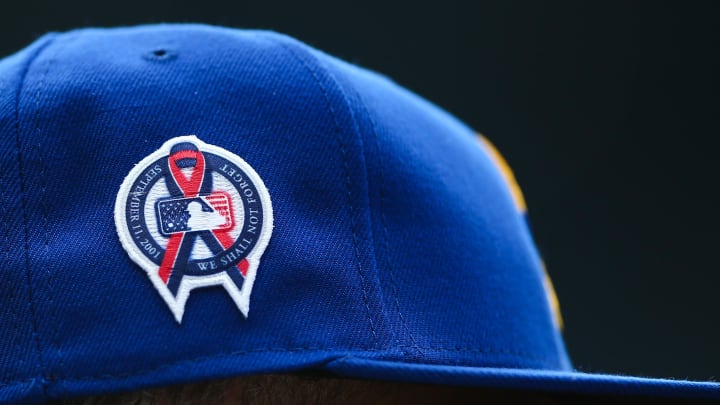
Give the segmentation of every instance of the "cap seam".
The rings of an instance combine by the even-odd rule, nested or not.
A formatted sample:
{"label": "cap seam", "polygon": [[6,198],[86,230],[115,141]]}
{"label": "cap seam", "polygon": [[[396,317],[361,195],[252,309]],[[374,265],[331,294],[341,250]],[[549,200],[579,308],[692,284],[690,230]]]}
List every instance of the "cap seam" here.
{"label": "cap seam", "polygon": [[[410,331],[406,320],[402,313],[398,299],[397,284],[394,275],[394,268],[390,261],[387,225],[387,219],[383,210],[379,209],[380,222],[383,232],[379,237],[382,242],[383,256],[387,266],[391,289],[391,296],[400,319],[401,326],[404,330],[412,343],[411,345],[405,345],[416,350],[420,355],[424,355],[420,347]],[[370,123],[371,134],[373,138],[373,143],[376,149],[376,155],[378,164],[380,185],[379,183],[379,199],[380,207],[385,207],[387,200],[387,185],[385,173],[385,168],[380,151],[380,146],[377,134],[377,124],[362,96],[358,93],[356,93],[361,107]]]}
{"label": "cap seam", "polygon": [[[131,372],[111,374],[96,374],[84,376],[64,376],[51,381],[55,383],[66,381],[89,381],[138,376],[176,367],[180,367],[209,360],[216,360],[245,355],[278,352],[321,352],[344,351],[351,354],[356,353],[382,352],[384,349],[318,347],[276,348],[271,347],[225,353],[220,355],[208,356],[200,356],[192,359],[163,364],[149,369]],[[455,348],[433,347],[423,347],[423,349],[445,352],[461,352],[505,355],[532,361],[545,362],[546,359],[535,357],[528,353],[502,350],[491,350],[459,347]],[[406,361],[387,359],[383,361],[411,364],[442,365],[450,366],[450,364],[431,362]],[[37,378],[28,378],[4,381],[0,384],[0,388],[29,381],[35,380]],[[470,365],[466,364],[465,367],[484,368],[493,366],[479,365]],[[521,368],[528,369],[526,366]],[[522,367],[514,367],[519,369]]]}
{"label": "cap seam", "polygon": [[[279,45],[300,62],[305,69],[309,72],[321,91],[332,117],[343,160],[343,169],[345,173],[345,186],[347,198],[354,252],[357,264],[357,271],[359,275],[364,304],[366,310],[371,332],[375,342],[381,346],[373,319],[372,312],[369,306],[369,300],[366,286],[368,282],[363,272],[358,245],[358,239],[351,193],[350,169],[348,163],[348,155],[346,150],[346,146],[342,139],[341,132],[341,127],[338,121],[337,114],[332,104],[327,90],[318,76],[315,70],[289,46],[284,41],[276,41]],[[347,105],[347,102],[343,93],[343,98]],[[330,75],[326,68],[325,72]],[[311,56],[317,61],[312,54]]]}
{"label": "cap seam", "polygon": [[18,88],[16,92],[15,105],[15,118],[16,146],[18,169],[18,176],[20,185],[21,203],[23,220],[25,269],[29,303],[32,319],[33,337],[35,342],[38,358],[38,368],[39,378],[44,398],[47,398],[47,379],[45,375],[47,371],[39,334],[39,326],[37,314],[37,309],[34,300],[33,282],[30,269],[30,237],[29,224],[28,205],[25,176],[23,164],[22,144],[20,133],[20,101],[24,88],[28,74],[33,64],[37,59],[55,40],[57,34],[50,34],[47,39],[28,60],[27,64],[22,72]]}
{"label": "cap seam", "polygon": [[[40,122],[40,116],[41,110],[37,107],[34,115],[35,127],[35,132],[37,136],[37,143],[32,143],[32,147],[36,152],[38,158],[39,174],[39,183],[40,191],[38,199],[41,217],[42,217],[43,251],[46,259],[50,258],[49,245],[49,230],[48,209],[46,188],[47,184],[45,175],[46,169],[45,161],[40,141],[42,133]],[[47,75],[52,67],[57,61],[59,42],[54,40],[55,48],[52,53],[48,50],[46,53],[47,61],[47,66],[40,76],[37,87],[38,87],[35,97],[35,105],[40,106]],[[59,335],[58,322],[53,322],[52,325],[48,324],[48,329],[52,328],[53,332],[46,340],[46,353],[54,348],[57,356],[57,365],[56,370],[64,370],[64,362],[57,340]],[[44,291],[49,309],[54,307],[53,289],[51,284],[53,280],[51,271],[48,272],[48,267],[43,265],[43,269],[48,273],[46,288]],[[48,365],[47,375],[50,380],[54,379],[54,374]],[[67,45],[68,40],[73,37],[68,34],[64,34],[65,39],[64,43]]]}

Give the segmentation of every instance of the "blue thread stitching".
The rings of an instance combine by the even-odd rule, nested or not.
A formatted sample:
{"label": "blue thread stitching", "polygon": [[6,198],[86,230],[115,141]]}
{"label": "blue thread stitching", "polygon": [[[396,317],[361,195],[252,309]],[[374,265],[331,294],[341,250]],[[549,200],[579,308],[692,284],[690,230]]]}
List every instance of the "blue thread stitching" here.
{"label": "blue thread stitching", "polygon": [[[350,103],[347,96],[343,90],[346,87],[339,84],[337,80],[331,72],[327,73],[332,76],[341,93],[346,104],[353,115],[353,119],[355,123],[354,129],[356,130],[361,147],[361,152],[364,158],[365,180],[368,202],[370,201],[370,190],[368,170],[366,162],[367,158],[359,125],[357,123],[353,109],[349,107]],[[375,245],[371,224],[369,224],[370,228],[369,232],[370,236],[370,243],[373,248],[372,250],[375,267],[375,271],[377,272],[378,262],[374,247]],[[368,110],[363,100],[354,88],[350,86],[348,90],[360,101],[360,107],[364,110],[365,114],[369,116]],[[387,317],[383,296],[383,290],[378,278],[377,287],[379,291],[380,301],[383,315]],[[390,327],[389,329],[396,343],[395,347],[401,347],[398,337],[394,329]],[[384,344],[380,347],[388,347],[388,344]],[[370,209],[368,206],[368,215],[370,215]],[[372,131],[375,131],[374,126]]]}
{"label": "blue thread stitching", "polygon": [[[0,237],[3,240],[8,240],[12,231],[10,225],[10,221],[0,221],[0,225],[2,230]],[[0,206],[0,218],[8,218],[8,216],[10,211],[9,204],[2,203]],[[11,287],[7,289],[8,296],[9,294],[8,301],[12,303],[17,299],[22,299],[16,293],[16,289]],[[2,247],[2,257],[6,259],[10,257],[10,251],[12,247],[12,243],[5,243]],[[13,319],[21,319],[15,305],[8,305],[3,308],[9,308],[11,315]],[[12,176],[11,170],[3,170],[0,174],[1,179],[0,184],[5,184],[5,179]],[[20,353],[23,351],[20,348],[23,341],[17,338],[14,345],[15,349],[15,353]],[[17,336],[19,334],[20,322],[13,322],[14,326],[14,332]]]}
{"label": "blue thread stitching", "polygon": [[[365,114],[369,118],[372,125],[372,129],[375,140],[376,148],[377,146],[377,139],[375,127],[375,124],[370,115],[367,106],[362,98],[355,89],[354,87],[350,87],[348,91],[352,92],[355,97],[359,100],[361,108],[362,108]],[[401,347],[399,339],[394,329],[393,328],[389,328],[394,340],[396,343],[395,347]],[[368,195],[368,202],[370,199],[369,192],[370,188],[369,183],[369,177],[367,167],[365,164],[366,184]],[[378,288],[380,292],[383,313],[385,313],[384,299],[382,299],[383,291],[382,287],[378,279]],[[363,144],[361,134],[358,126],[356,126],[358,134],[361,144]],[[373,247],[374,262],[377,267],[378,265],[378,261]],[[346,95],[343,92],[343,96],[347,104],[350,105]],[[362,153],[366,160],[368,159],[363,146]],[[374,238],[374,233],[371,232],[371,238]],[[370,240],[374,248],[374,240]],[[400,313],[401,321],[405,321]],[[385,241],[387,245],[387,237]],[[407,330],[407,326],[405,326],[406,332]],[[411,335],[414,344],[415,342]],[[381,205],[383,202],[381,198]],[[386,261],[388,260],[386,254]],[[396,290],[394,294],[397,294]],[[383,346],[387,348],[387,345]],[[395,300],[397,302],[396,297]]]}
{"label": "blue thread stitching", "polygon": [[[424,355],[417,342],[410,331],[406,320],[402,313],[397,295],[397,286],[394,274],[394,268],[391,263],[389,256],[389,249],[387,225],[387,220],[384,212],[381,208],[380,213],[381,224],[384,232],[381,237],[385,261],[387,265],[390,282],[392,289],[392,297],[396,307],[403,328],[412,342],[411,347],[416,349],[422,355]],[[378,138],[377,133],[377,125],[362,97],[358,95],[361,104],[371,124],[372,134],[377,152],[377,158],[380,175],[380,206],[385,208],[387,195],[387,186],[384,166]]]}
{"label": "blue thread stitching", "polygon": [[33,325],[33,335],[35,341],[38,354],[38,370],[41,375],[40,381],[44,397],[47,398],[47,380],[44,376],[45,373],[42,346],[40,342],[39,331],[39,327],[32,286],[32,278],[30,274],[30,243],[29,228],[28,205],[26,192],[24,171],[23,170],[22,145],[20,137],[20,100],[27,75],[33,63],[46,48],[52,44],[55,36],[48,38],[47,42],[38,48],[34,55],[30,57],[25,68],[22,73],[21,80],[16,93],[15,114],[16,145],[18,165],[18,174],[20,181],[20,186],[21,202],[23,214],[24,230],[25,264],[26,278],[28,290],[29,304],[31,311]]}
{"label": "blue thread stitching", "polygon": [[[40,168],[40,195],[38,199],[40,203],[40,215],[42,216],[43,236],[43,243],[45,247],[45,258],[50,258],[50,253],[48,231],[47,206],[44,199],[46,193],[45,172],[45,164],[43,160],[42,151],[39,143],[40,137],[42,133],[40,127],[40,101],[45,80],[52,64],[52,60],[48,58],[47,65],[38,82],[38,89],[35,95],[35,103],[36,107],[35,114],[35,131],[37,142],[34,146],[37,152],[37,157]],[[52,289],[50,282],[50,276],[47,279],[47,295],[49,308],[54,308],[54,303],[51,295]],[[55,323],[55,337],[58,334],[57,323]],[[46,264],[44,272],[50,275]],[[50,338],[47,342],[51,342]]]}
{"label": "blue thread stitching", "polygon": [[25,378],[27,379],[13,380],[7,382],[1,383],[0,384],[0,388],[6,387],[14,385],[19,385],[24,384],[28,382],[36,380],[36,378]]}
{"label": "blue thread stitching", "polygon": [[336,114],[329,97],[327,90],[324,86],[314,70],[307,64],[305,60],[295,53],[296,52],[284,43],[277,41],[278,44],[288,51],[293,57],[297,59],[312,76],[321,90],[333,118],[339,144],[343,158],[343,166],[346,178],[346,188],[349,208],[348,209],[351,225],[351,230],[353,237],[353,244],[357,262],[357,268],[361,281],[361,288],[363,295],[364,305],[367,311],[367,315],[371,331],[376,343],[378,340],[371,314],[368,301],[368,295],[365,287],[366,281],[362,271],[355,222],[353,216],[353,210],[352,199],[350,190],[351,186],[347,153],[345,149],[345,145],[342,141],[341,131]]}
{"label": "blue thread stitching", "polygon": [[[326,352],[332,350],[343,350],[352,353],[357,352],[361,353],[372,352],[378,352],[381,350],[375,349],[363,349],[359,351],[333,348],[311,347],[300,347],[296,348],[267,348],[248,350],[241,350],[220,355],[210,356],[203,356],[190,360],[186,360],[178,361],[174,363],[166,364],[147,370],[116,374],[105,374],[81,377],[82,376],[67,377],[59,381],[78,381],[99,380],[115,378],[132,377],[156,372],[165,369],[187,365],[200,363],[204,361],[220,359],[226,357],[242,356],[252,354],[276,352],[280,353],[289,352]],[[519,358],[525,360],[529,360],[544,363],[546,359],[535,358],[524,354],[511,351],[497,350],[486,350],[471,348],[456,347],[452,348],[422,347],[422,349],[443,352],[456,352],[479,353],[506,355]]]}
{"label": "blue thread stitching", "polygon": [[[273,352],[306,352],[310,351],[321,352],[327,352],[333,350],[343,351],[353,353],[379,352],[381,350],[373,349],[361,349],[360,351],[337,348],[307,347],[300,347],[296,348],[263,348],[241,351],[237,351],[220,355],[208,356],[202,356],[189,360],[183,360],[172,363],[162,365],[146,370],[114,374],[104,374],[89,376],[72,376],[54,380],[56,382],[89,381],[131,377],[152,373],[166,369],[200,363],[206,361],[219,359],[227,357],[240,356]],[[452,348],[432,347],[421,347],[422,349],[443,352],[462,352],[507,355],[523,359],[540,362],[544,362],[546,359],[535,357],[526,353],[507,350],[480,349],[474,348],[456,347]],[[36,380],[33,378],[25,379],[12,380],[0,383],[0,387]]]}
{"label": "blue thread stitching", "polygon": [[[44,247],[45,259],[49,258],[49,229],[48,212],[46,200],[46,192],[45,167],[41,144],[39,142],[41,134],[40,121],[40,105],[43,87],[46,79],[51,67],[55,60],[48,58],[47,65],[38,82],[38,89],[35,97],[36,109],[34,118],[36,125],[35,129],[38,142],[34,145],[38,158],[40,177],[40,186],[41,190],[39,200],[44,237]],[[54,307],[53,290],[51,285],[52,277],[48,277],[47,284],[46,294],[50,308]],[[52,339],[48,338],[48,343],[55,346],[55,351],[58,357],[60,371],[65,367],[57,341],[53,342]],[[54,336],[57,340],[58,332],[58,323],[55,321],[54,332]],[[50,276],[52,272],[45,265],[45,272]],[[52,375],[47,377],[52,380]]]}

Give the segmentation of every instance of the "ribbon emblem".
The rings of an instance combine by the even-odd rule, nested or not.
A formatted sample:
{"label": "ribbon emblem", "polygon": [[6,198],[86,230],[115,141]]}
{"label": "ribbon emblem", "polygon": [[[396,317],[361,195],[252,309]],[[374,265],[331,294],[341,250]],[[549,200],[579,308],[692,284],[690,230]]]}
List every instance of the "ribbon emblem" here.
{"label": "ribbon emblem", "polygon": [[121,185],[115,205],[115,221],[120,241],[131,260],[146,272],[154,287],[169,307],[177,322],[181,323],[189,295],[193,289],[214,286],[222,286],[243,315],[248,316],[252,289],[263,253],[268,245],[273,229],[273,215],[269,192],[260,177],[250,165],[234,153],[215,145],[207,144],[191,134],[170,139],[134,166]]}
{"label": "ribbon emblem", "polygon": [[[194,198],[212,193],[212,176],[211,171],[207,169],[203,153],[192,144],[182,143],[174,146],[167,160],[170,175],[166,180],[173,197]],[[200,237],[215,255],[232,246],[234,242],[232,237],[229,233],[229,229],[213,229],[206,230],[171,233],[158,273],[160,278],[172,292],[176,293],[180,280],[183,275],[183,269],[189,259],[192,248],[196,238]],[[247,259],[243,258],[236,266],[243,278],[246,276],[249,265]],[[191,169],[188,176],[182,169]]]}

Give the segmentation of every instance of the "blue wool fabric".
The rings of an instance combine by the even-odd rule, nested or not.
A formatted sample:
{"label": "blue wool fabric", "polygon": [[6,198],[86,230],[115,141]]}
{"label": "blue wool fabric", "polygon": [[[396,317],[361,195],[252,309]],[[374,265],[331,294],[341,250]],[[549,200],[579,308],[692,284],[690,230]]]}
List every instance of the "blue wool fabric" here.
{"label": "blue wool fabric", "polygon": [[[407,381],[594,393],[602,392],[720,398],[718,384],[588,375],[573,371],[549,305],[541,260],[501,172],[475,133],[452,116],[380,75],[346,63],[280,34],[193,25],[159,25],[116,29],[88,29],[44,36],[26,49],[0,62],[0,181],[2,280],[0,284],[0,402],[33,402],[258,373],[318,369],[349,376]],[[144,272],[128,256],[119,242],[112,213],[122,180],[138,162],[173,137],[190,134],[242,157],[262,177],[272,200],[275,229],[260,262],[246,319],[221,287],[192,290],[181,323],[177,321]]]}

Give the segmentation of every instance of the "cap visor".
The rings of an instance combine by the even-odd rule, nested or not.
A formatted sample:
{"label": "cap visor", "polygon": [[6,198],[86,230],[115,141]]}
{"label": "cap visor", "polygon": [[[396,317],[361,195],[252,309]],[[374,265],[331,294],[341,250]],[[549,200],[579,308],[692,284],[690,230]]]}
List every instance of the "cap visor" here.
{"label": "cap visor", "polygon": [[417,364],[363,359],[345,356],[326,365],[327,369],[339,375],[360,378],[390,380],[408,382],[470,386],[492,388],[517,389],[566,393],[626,395],[657,397],[720,399],[720,383],[661,379],[576,372],[501,368],[484,368],[460,366]]}

